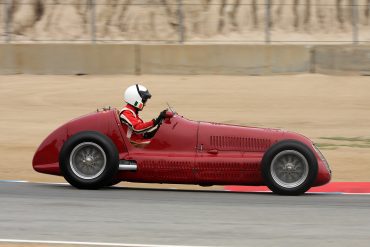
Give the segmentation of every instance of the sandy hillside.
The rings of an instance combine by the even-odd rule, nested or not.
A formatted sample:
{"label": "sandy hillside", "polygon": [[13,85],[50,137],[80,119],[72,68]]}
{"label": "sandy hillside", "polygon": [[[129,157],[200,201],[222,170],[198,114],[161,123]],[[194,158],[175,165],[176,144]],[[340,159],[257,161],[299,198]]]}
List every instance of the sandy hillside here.
{"label": "sandy hillside", "polygon": [[[239,42],[259,42],[264,41],[265,23],[265,0],[183,0],[183,17],[184,35],[186,41]],[[107,40],[126,41],[130,40],[175,41],[179,40],[179,29],[180,23],[178,12],[178,0],[99,0],[95,9],[96,15],[96,37],[100,40]],[[26,1],[14,0],[9,9],[9,16],[5,18],[3,9],[5,5],[0,5],[0,28],[4,29],[4,19],[9,22],[13,40],[62,40],[66,41],[81,40],[89,40],[91,36],[91,8],[88,0],[30,0]],[[352,0],[272,0],[270,26],[273,41],[352,41],[352,31],[351,26],[353,14],[351,6]],[[370,2],[366,0],[357,0],[358,6],[358,17],[360,40],[365,41],[370,41]]]}
{"label": "sandy hillside", "polygon": [[122,104],[122,93],[127,86],[134,82],[144,82],[153,95],[143,114],[144,119],[155,118],[168,100],[175,107],[179,113],[191,119],[233,123],[256,126],[279,127],[299,132],[313,139],[320,144],[332,167],[335,181],[370,181],[370,77],[341,77],[318,75],[277,76],[269,77],[211,76],[56,76],[15,75],[13,76],[0,76],[0,152],[1,160],[0,179],[15,179],[39,181],[64,181],[59,178],[36,173],[32,170],[31,162],[34,151],[48,133],[69,119],[93,111],[98,107],[110,105],[119,108]]}

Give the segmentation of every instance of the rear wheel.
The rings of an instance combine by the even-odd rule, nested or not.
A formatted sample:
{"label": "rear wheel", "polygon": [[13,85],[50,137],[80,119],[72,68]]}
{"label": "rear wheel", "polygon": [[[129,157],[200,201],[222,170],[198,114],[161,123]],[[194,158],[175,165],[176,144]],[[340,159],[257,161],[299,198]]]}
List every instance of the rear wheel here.
{"label": "rear wheel", "polygon": [[109,184],[118,170],[119,163],[118,152],[113,142],[106,136],[97,132],[87,131],[89,132],[81,132],[69,138],[64,144],[60,153],[60,167],[64,177],[72,185],[81,189],[97,189]]}
{"label": "rear wheel", "polygon": [[317,176],[318,169],[316,157],[308,147],[302,143],[292,140],[280,142],[274,145],[266,152],[262,161],[262,174],[267,185],[274,193],[285,195],[297,195],[302,194],[311,188]]}

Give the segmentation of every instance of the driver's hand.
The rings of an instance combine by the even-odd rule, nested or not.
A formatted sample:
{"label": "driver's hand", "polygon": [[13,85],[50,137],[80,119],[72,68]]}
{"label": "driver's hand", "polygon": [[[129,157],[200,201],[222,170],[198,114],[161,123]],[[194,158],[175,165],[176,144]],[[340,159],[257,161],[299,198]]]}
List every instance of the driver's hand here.
{"label": "driver's hand", "polygon": [[167,109],[165,110],[164,110],[161,112],[160,113],[157,119],[154,120],[154,125],[156,125],[161,124],[162,120],[166,118]]}
{"label": "driver's hand", "polygon": [[163,110],[161,113],[160,111],[159,117],[161,117],[163,119],[166,117],[167,109]]}

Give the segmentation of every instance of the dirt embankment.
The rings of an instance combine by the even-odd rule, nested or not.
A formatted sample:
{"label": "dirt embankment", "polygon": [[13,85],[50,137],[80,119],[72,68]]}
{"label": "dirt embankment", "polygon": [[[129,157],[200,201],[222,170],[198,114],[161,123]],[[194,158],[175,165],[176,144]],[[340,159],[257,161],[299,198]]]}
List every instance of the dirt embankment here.
{"label": "dirt embankment", "polygon": [[12,76],[0,76],[0,155],[1,159],[0,179],[14,179],[40,181],[65,181],[60,178],[39,174],[33,171],[31,164],[33,153],[44,138],[54,129],[68,120],[95,110],[96,108],[109,105],[119,108],[123,103],[122,94],[127,86],[136,82],[143,82],[150,90],[153,95],[142,115],[144,119],[155,118],[169,101],[179,113],[191,119],[240,124],[254,126],[283,128],[301,133],[311,138],[321,146],[334,172],[334,181],[370,181],[370,78],[353,76],[343,77],[316,75],[279,76],[265,77],[225,76],[156,76],[152,75],[136,76],[59,76],[14,75]]}
{"label": "dirt embankment", "polygon": [[[183,0],[183,18],[185,39],[189,41],[218,41],[222,42],[239,41],[252,41],[256,42],[264,40],[265,20],[266,9],[264,0]],[[271,9],[270,27],[272,31],[272,38],[276,41],[350,41],[352,37],[352,27],[353,13],[350,0],[274,0]],[[98,0],[96,7],[96,33],[98,39],[115,40],[168,40],[177,41],[179,37],[178,0]],[[9,9],[8,21],[11,25],[11,31],[14,40],[74,40],[78,39],[87,40],[91,38],[91,8],[88,4],[90,0],[30,0],[26,1],[14,0]],[[358,0],[358,15],[360,34],[360,40],[370,40],[370,0]],[[0,9],[0,21],[4,28],[4,10]],[[5,8],[4,3],[0,8]]]}

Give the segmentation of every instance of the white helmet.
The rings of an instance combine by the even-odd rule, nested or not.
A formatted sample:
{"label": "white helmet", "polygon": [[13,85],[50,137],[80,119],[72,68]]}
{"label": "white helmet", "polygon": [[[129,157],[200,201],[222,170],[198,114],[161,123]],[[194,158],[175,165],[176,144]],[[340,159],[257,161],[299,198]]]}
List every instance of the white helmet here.
{"label": "white helmet", "polygon": [[151,98],[151,95],[147,89],[147,88],[141,85],[137,84],[136,84],[127,88],[124,94],[124,100],[129,104],[133,106],[139,110],[142,110],[147,100]]}

